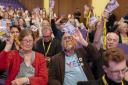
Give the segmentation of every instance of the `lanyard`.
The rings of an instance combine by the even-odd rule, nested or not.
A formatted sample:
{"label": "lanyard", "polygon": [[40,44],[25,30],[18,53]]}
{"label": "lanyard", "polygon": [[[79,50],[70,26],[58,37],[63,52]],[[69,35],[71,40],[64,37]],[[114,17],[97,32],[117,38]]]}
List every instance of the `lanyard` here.
{"label": "lanyard", "polygon": [[88,28],[90,18],[91,16],[91,12],[89,11],[87,16],[86,25]]}
{"label": "lanyard", "polygon": [[[91,16],[91,12],[89,10],[86,21],[86,26],[88,29],[89,32],[89,25],[90,20],[89,22]],[[87,34],[86,40],[88,41],[89,40],[88,36],[89,38],[89,33],[88,31]]]}
{"label": "lanyard", "polygon": [[[108,84],[105,78],[105,75],[103,75],[102,78],[104,85],[108,85]],[[124,82],[122,80],[122,85],[124,85]]]}
{"label": "lanyard", "polygon": [[47,50],[47,52],[44,44],[44,40],[43,42],[43,46],[45,54],[46,57],[50,49],[51,45],[53,39],[52,39],[48,46]]}
{"label": "lanyard", "polygon": [[103,32],[103,48],[105,51],[106,47],[106,38],[107,28],[106,27],[107,19],[104,19],[104,23]]}

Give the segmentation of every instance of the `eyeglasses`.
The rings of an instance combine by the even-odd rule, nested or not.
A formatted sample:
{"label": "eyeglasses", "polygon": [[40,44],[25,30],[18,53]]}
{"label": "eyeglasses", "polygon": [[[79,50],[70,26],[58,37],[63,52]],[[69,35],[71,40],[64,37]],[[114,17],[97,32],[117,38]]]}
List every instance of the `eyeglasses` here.
{"label": "eyeglasses", "polygon": [[43,36],[43,38],[48,38],[52,36],[50,36]]}
{"label": "eyeglasses", "polygon": [[23,43],[29,43],[27,42],[32,43],[33,41],[34,40],[29,40],[25,39],[21,41],[25,42]]}
{"label": "eyeglasses", "polygon": [[128,67],[124,67],[126,68],[119,70],[111,71],[111,73],[118,74],[123,73],[121,74],[125,74],[128,70]]}
{"label": "eyeglasses", "polygon": [[107,38],[107,41],[111,42],[109,41],[117,42],[117,39],[115,39]]}
{"label": "eyeglasses", "polygon": [[71,36],[67,36],[62,39],[66,40],[70,40],[74,38]]}

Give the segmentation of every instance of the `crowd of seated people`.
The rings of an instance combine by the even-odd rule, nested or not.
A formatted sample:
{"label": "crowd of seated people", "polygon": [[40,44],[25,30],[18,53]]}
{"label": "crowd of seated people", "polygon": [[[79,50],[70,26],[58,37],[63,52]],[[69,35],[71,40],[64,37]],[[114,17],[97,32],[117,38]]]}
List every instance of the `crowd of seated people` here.
{"label": "crowd of seated people", "polygon": [[[111,27],[111,32],[108,28],[104,35],[104,28],[110,26],[105,26],[111,19],[109,13],[104,12],[101,18],[91,22],[91,18],[94,17],[90,7],[87,6],[88,10],[85,11],[84,19],[82,19],[81,14],[78,9],[75,11],[79,12],[79,18],[76,13],[63,16],[55,16],[55,14],[52,15],[48,13],[47,14],[45,9],[37,8],[33,9],[32,11],[20,9],[13,9],[12,7],[7,9],[1,9],[0,12],[0,85],[78,85],[120,85],[128,85],[128,69],[127,65],[128,57],[128,27],[128,16],[122,17],[121,20],[112,22],[115,23]],[[121,48],[121,45],[125,45],[126,49]],[[54,10],[49,10],[52,11]]]}

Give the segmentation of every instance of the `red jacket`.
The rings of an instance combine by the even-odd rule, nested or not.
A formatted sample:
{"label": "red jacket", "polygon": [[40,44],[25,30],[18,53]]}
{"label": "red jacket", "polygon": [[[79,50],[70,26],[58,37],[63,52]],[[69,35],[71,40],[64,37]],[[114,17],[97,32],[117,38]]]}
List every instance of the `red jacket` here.
{"label": "red jacket", "polygon": [[[9,72],[8,75],[6,82],[6,85],[11,85],[11,81],[15,79],[16,75],[17,75],[20,68],[20,64],[23,62],[23,58],[19,55],[19,51],[15,50],[14,51],[10,51],[8,52],[2,51],[0,54],[0,70],[7,70],[7,68]],[[34,66],[35,70],[35,76],[31,77],[29,77],[30,85],[47,85],[48,79],[48,75],[46,65],[44,56],[42,54],[35,52],[35,59],[32,65]]]}

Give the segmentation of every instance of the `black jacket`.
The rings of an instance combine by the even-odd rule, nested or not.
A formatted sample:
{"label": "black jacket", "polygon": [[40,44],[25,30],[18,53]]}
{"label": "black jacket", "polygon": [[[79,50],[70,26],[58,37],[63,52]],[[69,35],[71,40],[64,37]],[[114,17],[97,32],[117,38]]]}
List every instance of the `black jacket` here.
{"label": "black jacket", "polygon": [[[62,51],[61,42],[57,39],[53,38],[52,42],[51,40],[51,45],[48,53],[47,56],[50,57],[55,56],[53,55],[60,53],[58,52]],[[45,51],[43,47],[43,44],[42,38],[40,39],[39,39],[36,43],[34,47],[34,50],[43,54],[45,54]],[[47,51],[48,46],[50,42],[46,43],[43,43],[45,44],[45,48]]]}
{"label": "black jacket", "polygon": [[[76,84],[78,85],[105,85],[102,79],[103,78],[101,78],[97,80],[87,81],[81,81]],[[106,82],[107,80],[108,85],[122,85],[122,83],[116,83],[108,78],[108,77],[105,76]],[[124,85],[128,85],[128,82],[127,81],[123,81]]]}

